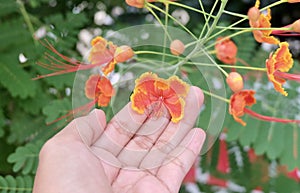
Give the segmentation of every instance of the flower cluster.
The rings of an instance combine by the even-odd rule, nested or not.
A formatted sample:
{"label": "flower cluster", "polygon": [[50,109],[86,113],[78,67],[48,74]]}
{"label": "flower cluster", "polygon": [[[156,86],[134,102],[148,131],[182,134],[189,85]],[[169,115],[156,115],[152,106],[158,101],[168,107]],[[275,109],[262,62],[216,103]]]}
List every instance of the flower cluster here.
{"label": "flower cluster", "polygon": [[[182,66],[188,63],[183,54],[189,46],[194,44],[185,45],[180,39],[172,39],[170,35],[166,32],[164,45],[169,41],[170,54],[166,54],[166,48],[160,54],[152,51],[138,51],[134,52],[131,47],[126,45],[118,46],[102,37],[96,37],[91,42],[91,48],[88,59],[88,63],[83,63],[60,54],[48,41],[41,43],[59,57],[54,57],[46,52],[45,57],[48,61],[48,63],[39,62],[38,64],[55,72],[39,76],[35,79],[95,68],[99,68],[100,73],[91,75],[85,85],[85,96],[93,101],[84,107],[88,109],[92,107],[92,104],[98,107],[104,107],[108,106],[115,92],[108,75],[115,70],[115,66],[119,63],[125,62],[139,54],[152,54],[163,55],[163,61],[165,57],[171,57],[179,61],[173,69],[175,69],[174,75],[166,79],[161,78],[156,74],[149,71],[149,66],[144,74],[135,80],[135,87],[130,98],[133,110],[141,114],[145,113],[152,116],[161,116],[167,111],[172,122],[177,123],[184,117],[184,113],[185,99],[189,90],[189,85],[182,81],[177,75],[179,70],[183,72]],[[256,103],[255,91],[250,89],[244,89],[244,77],[236,71],[239,68],[264,71],[269,80],[274,86],[275,90],[285,96],[289,94],[283,89],[283,84],[288,80],[300,81],[300,74],[289,74],[288,72],[293,66],[293,59],[287,42],[282,42],[275,36],[282,35],[299,35],[300,27],[300,19],[287,26],[275,29],[271,27],[271,6],[260,9],[260,0],[256,0],[255,5],[248,10],[247,15],[241,16],[247,19],[250,27],[244,29],[244,32],[252,32],[255,40],[259,43],[266,43],[280,46],[275,51],[271,53],[265,62],[264,67],[260,68],[253,67],[240,58],[237,57],[238,53],[238,47],[232,39],[237,33],[229,36],[213,35],[213,37],[217,37],[215,42],[207,48],[214,46],[214,50],[209,52],[216,54],[216,58],[224,64],[218,66],[226,77],[226,82],[232,92],[230,99],[222,99],[229,103],[229,113],[233,116],[234,120],[245,126],[247,124],[240,118],[246,114],[265,121],[272,121],[286,123],[296,123],[300,122],[299,120],[291,120],[265,116],[248,109]],[[178,21],[172,16],[155,5],[156,2],[164,4],[166,8],[172,5],[184,8],[188,7],[172,0],[126,0],[127,5],[137,8],[147,8],[155,17],[162,26],[162,23],[153,10],[160,11],[166,15],[166,19],[172,19],[182,27]],[[279,3],[295,3],[300,1],[282,0]],[[208,20],[212,15],[199,11],[197,13],[203,13]],[[226,72],[223,67],[231,68],[231,73]],[[201,40],[201,35],[200,38],[194,42],[210,42],[205,40]],[[208,35],[212,32],[206,24],[203,28],[207,27]],[[246,66],[237,66],[237,63],[241,63]],[[188,33],[192,33],[182,26]],[[186,54],[198,54],[193,52]],[[138,61],[139,57],[134,58]],[[192,7],[191,10],[196,11]]]}

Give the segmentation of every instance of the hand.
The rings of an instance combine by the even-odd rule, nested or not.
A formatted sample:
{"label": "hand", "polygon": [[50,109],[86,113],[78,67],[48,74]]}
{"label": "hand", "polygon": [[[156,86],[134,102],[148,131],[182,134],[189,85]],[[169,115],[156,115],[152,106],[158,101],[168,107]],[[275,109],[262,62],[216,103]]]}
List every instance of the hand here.
{"label": "hand", "polygon": [[[33,193],[98,193],[121,193],[132,192],[137,193],[141,192],[145,193],[149,192],[162,193],[174,193],[178,192],[184,177],[194,162],[200,151],[205,138],[205,133],[200,129],[192,129],[200,110],[203,100],[203,95],[200,89],[192,86],[186,99],[185,114],[183,119],[177,124],[170,122],[169,118],[163,116],[158,118],[147,118],[147,115],[141,115],[134,112],[128,103],[106,126],[106,121],[104,112],[100,110],[93,110],[89,115],[75,119],[61,131],[44,145],[40,153],[40,158],[34,185]],[[149,133],[151,128],[154,132]],[[148,134],[143,136],[143,132]]]}

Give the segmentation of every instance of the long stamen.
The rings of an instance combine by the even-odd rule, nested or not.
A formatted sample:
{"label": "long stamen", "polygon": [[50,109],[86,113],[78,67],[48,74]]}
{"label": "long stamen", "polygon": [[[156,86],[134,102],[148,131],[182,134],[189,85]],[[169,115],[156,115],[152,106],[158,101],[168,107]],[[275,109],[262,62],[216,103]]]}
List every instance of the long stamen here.
{"label": "long stamen", "polygon": [[259,114],[249,109],[245,108],[244,107],[244,112],[250,115],[251,116],[264,121],[272,122],[289,123],[296,123],[300,124],[300,120],[295,120],[287,119],[272,117]]}
{"label": "long stamen", "polygon": [[275,75],[286,79],[295,81],[300,82],[300,74],[293,74],[277,71],[273,74]]}
{"label": "long stamen", "polygon": [[94,100],[84,105],[69,111],[68,113],[60,117],[49,123],[46,124],[49,125],[50,125],[63,119],[67,118],[67,122],[69,122],[72,118],[73,120],[73,116],[71,115],[83,115],[88,113],[92,108],[95,104],[96,103],[96,99],[94,99]]}

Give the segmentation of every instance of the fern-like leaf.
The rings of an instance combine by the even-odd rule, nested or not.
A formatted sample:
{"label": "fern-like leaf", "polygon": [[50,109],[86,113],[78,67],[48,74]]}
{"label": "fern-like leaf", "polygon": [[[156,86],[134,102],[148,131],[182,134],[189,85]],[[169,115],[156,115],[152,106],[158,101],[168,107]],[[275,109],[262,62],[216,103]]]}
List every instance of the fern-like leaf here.
{"label": "fern-like leaf", "polygon": [[20,147],[17,148],[15,152],[10,155],[7,160],[9,163],[13,163],[13,170],[14,172],[18,172],[20,171],[25,175],[30,174],[34,174],[36,171],[38,163],[38,158],[39,152],[41,148],[43,143],[40,140],[39,142],[32,144],[34,143],[29,143],[24,146]]}
{"label": "fern-like leaf", "polygon": [[10,175],[6,175],[8,176],[0,176],[0,193],[31,193],[32,191],[33,181],[33,177],[31,176],[20,176],[14,177]]}
{"label": "fern-like leaf", "polygon": [[3,86],[7,88],[11,95],[14,97],[18,96],[22,98],[33,97],[35,94],[36,85],[32,80],[31,82],[31,78],[28,74],[28,73],[18,66],[18,62],[17,58],[13,58],[4,56],[1,56],[0,61],[0,82]]}

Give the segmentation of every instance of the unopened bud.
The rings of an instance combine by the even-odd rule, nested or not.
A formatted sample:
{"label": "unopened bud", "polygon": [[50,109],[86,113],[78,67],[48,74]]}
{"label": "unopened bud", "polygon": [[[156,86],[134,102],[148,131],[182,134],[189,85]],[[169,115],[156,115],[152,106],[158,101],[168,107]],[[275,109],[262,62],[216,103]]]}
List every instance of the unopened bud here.
{"label": "unopened bud", "polygon": [[235,72],[231,72],[226,79],[226,81],[229,86],[233,92],[238,92],[242,90],[244,86],[243,82],[243,78],[242,77],[239,73]]}
{"label": "unopened bud", "polygon": [[126,61],[134,56],[134,53],[132,49],[130,49],[132,48],[126,45],[122,45],[124,46],[117,47],[115,52],[114,55],[114,59],[115,59],[117,63],[125,62]]}
{"label": "unopened bud", "polygon": [[185,50],[185,45],[180,40],[176,39],[177,40],[172,41],[170,45],[170,50],[172,54],[178,56],[182,54]]}
{"label": "unopened bud", "polygon": [[259,19],[260,13],[259,9],[257,7],[253,7],[249,9],[247,14],[250,21],[253,22],[257,21]]}

